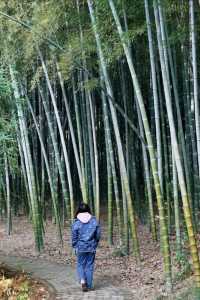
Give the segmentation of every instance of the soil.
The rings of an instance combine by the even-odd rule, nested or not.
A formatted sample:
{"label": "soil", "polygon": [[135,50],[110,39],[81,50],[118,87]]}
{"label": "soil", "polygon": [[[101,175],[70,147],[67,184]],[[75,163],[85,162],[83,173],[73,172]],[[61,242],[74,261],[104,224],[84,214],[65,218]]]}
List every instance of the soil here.
{"label": "soil", "polygon": [[50,294],[46,285],[39,280],[34,279],[28,276],[27,274],[10,270],[7,266],[6,266],[2,264],[0,266],[0,299],[3,300],[12,300],[25,299],[34,300],[39,299],[43,300],[50,299]]}
{"label": "soil", "polygon": [[[95,276],[97,284],[102,280],[110,282],[114,286],[126,287],[132,290],[133,294],[140,300],[155,300],[158,296],[165,297],[166,293],[164,284],[163,271],[163,265],[160,253],[159,243],[152,241],[151,235],[147,227],[140,224],[138,226],[138,235],[140,243],[141,259],[141,263],[137,264],[133,255],[125,256],[121,256],[119,249],[119,243],[117,235],[117,228],[114,228],[114,245],[110,246],[107,241],[107,227],[105,222],[102,223],[102,237],[101,242],[97,251],[96,258]],[[57,238],[56,229],[55,225],[49,220],[46,221],[45,228],[45,243],[44,250],[40,253],[37,252],[34,245],[34,237],[31,225],[25,217],[20,216],[13,219],[13,229],[10,237],[6,233],[5,220],[0,220],[0,252],[9,255],[14,256],[34,258],[39,258],[48,261],[56,262],[60,264],[66,263],[75,268],[76,257],[72,253],[70,244],[70,227],[66,224],[64,231],[64,246],[61,247]],[[172,255],[174,286],[174,290],[176,294],[183,290],[192,286],[193,279],[191,271],[188,269],[185,275],[180,266],[175,260],[174,243],[174,238],[172,234],[171,244],[172,246]],[[187,252],[187,245],[184,250]],[[188,262],[186,257],[185,265]]]}

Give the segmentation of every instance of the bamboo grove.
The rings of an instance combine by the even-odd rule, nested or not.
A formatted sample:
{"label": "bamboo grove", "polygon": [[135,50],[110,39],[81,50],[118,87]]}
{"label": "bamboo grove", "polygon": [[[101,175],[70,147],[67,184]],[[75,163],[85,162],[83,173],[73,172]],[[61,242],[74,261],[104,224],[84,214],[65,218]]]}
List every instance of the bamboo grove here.
{"label": "bamboo grove", "polygon": [[57,226],[58,236],[61,243],[64,223],[71,224],[77,203],[82,200],[89,203],[97,218],[101,220],[101,209],[107,211],[108,243],[113,244],[113,226],[116,222],[118,230],[118,244],[125,254],[132,253],[140,261],[140,243],[137,232],[137,220],[149,226],[152,239],[160,241],[167,290],[172,290],[172,267],[170,249],[170,236],[175,233],[177,254],[182,252],[182,236],[187,233],[196,284],[200,288],[200,265],[196,237],[199,231],[200,187],[200,148],[199,81],[200,60],[198,55],[200,24],[200,2],[193,0],[154,1],[148,0],[107,0],[11,1],[0,0],[0,52],[0,102],[0,215],[7,220],[8,235],[12,233],[12,215],[26,214],[32,223],[36,246],[39,251],[43,248],[44,228],[45,219],[50,216]]}

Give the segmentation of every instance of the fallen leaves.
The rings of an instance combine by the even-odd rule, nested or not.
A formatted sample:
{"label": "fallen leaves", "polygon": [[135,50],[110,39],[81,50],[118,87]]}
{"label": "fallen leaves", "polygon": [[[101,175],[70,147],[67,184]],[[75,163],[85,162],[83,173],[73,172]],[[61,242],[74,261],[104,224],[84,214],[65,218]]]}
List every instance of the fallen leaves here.
{"label": "fallen leaves", "polygon": [[3,298],[6,294],[8,297],[11,293],[11,288],[13,283],[13,279],[6,279],[4,276],[4,274],[1,279],[0,277],[0,299],[4,299]]}
{"label": "fallen leaves", "polygon": [[0,299],[3,300],[17,300],[21,299],[26,300],[48,300],[50,295],[47,288],[44,284],[37,280],[33,279],[27,274],[23,272],[18,272],[10,270],[4,265],[0,265]]}

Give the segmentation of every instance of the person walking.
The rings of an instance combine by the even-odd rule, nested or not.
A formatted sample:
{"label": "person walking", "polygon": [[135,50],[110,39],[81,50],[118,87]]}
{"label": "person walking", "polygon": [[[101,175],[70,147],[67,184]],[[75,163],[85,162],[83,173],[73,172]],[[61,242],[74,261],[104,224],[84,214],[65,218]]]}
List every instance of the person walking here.
{"label": "person walking", "polygon": [[80,284],[81,284],[83,293],[89,290],[93,289],[93,278],[94,266],[96,251],[101,235],[101,230],[99,222],[96,219],[91,213],[89,205],[82,202],[79,206],[77,211],[75,215],[75,219],[72,225],[72,246],[75,250],[77,258],[77,272]]}

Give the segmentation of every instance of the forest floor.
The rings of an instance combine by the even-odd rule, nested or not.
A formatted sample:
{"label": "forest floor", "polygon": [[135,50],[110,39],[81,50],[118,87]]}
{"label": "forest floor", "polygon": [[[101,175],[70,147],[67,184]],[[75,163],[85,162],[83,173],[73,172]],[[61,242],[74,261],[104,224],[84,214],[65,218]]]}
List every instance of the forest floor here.
{"label": "forest floor", "polygon": [[[50,296],[56,293],[50,292],[48,284],[47,284],[29,276],[27,273],[14,271],[12,268],[12,270],[4,264],[0,263],[0,300],[23,300],[30,299],[28,300],[45,299],[55,299]],[[10,256],[7,258],[10,264]],[[0,261],[2,261],[2,257],[0,255]],[[3,256],[3,260],[6,258]]]}
{"label": "forest floor", "polygon": [[[114,242],[114,246],[109,246],[106,239],[107,233],[106,224],[102,224],[102,239],[97,251],[95,273],[95,285],[97,289],[100,282],[105,282],[109,285],[126,289],[131,291],[133,295],[133,299],[141,300],[170,299],[198,299],[196,298],[183,297],[179,298],[178,294],[183,293],[192,287],[192,274],[188,268],[188,262],[187,258],[182,261],[182,269],[175,259],[175,253],[173,250],[174,242],[172,237],[172,247],[174,287],[175,296],[169,298],[165,298],[166,294],[164,285],[163,270],[163,266],[161,257],[159,243],[152,242],[151,235],[147,227],[142,225],[138,225],[138,235],[140,243],[141,256],[142,260],[139,266],[133,256],[120,256],[118,249],[116,229],[115,228]],[[13,219],[13,230],[11,235],[7,237],[5,222],[0,219],[0,249],[1,257],[3,253],[10,256],[25,257],[31,259],[36,259],[68,266],[75,272],[75,263],[76,257],[71,253],[70,242],[70,231],[68,227],[64,231],[64,244],[63,249],[58,243],[55,225],[49,219],[45,225],[45,245],[44,249],[40,254],[35,250],[33,233],[31,224],[24,217],[20,216]],[[187,251],[187,246],[184,250]]]}

